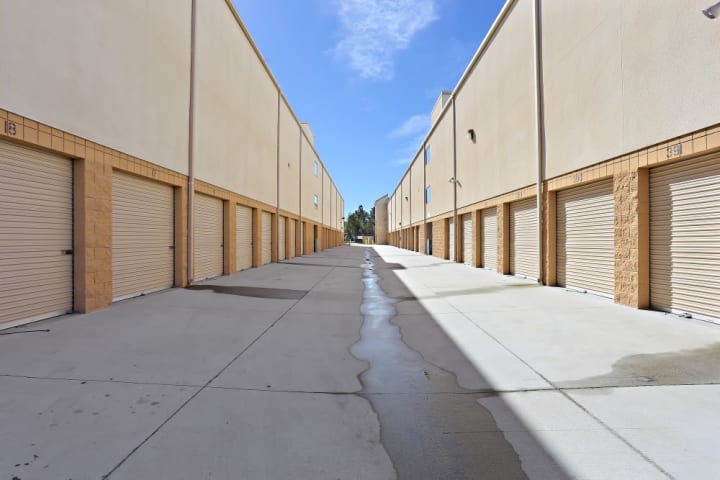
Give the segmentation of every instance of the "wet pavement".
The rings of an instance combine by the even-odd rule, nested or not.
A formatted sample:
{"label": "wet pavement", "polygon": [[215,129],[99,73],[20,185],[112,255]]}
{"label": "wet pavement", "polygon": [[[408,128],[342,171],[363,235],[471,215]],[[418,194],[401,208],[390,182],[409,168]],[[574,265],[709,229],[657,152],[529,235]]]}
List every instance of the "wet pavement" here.
{"label": "wet pavement", "polygon": [[711,478],[720,468],[717,452],[720,416],[714,413],[720,397],[719,327],[694,320],[628,309],[589,295],[575,294],[389,247],[346,246],[204,282],[189,289],[175,289],[116,303],[112,308],[92,314],[64,316],[0,332],[0,479],[332,479]]}
{"label": "wet pavement", "polygon": [[[365,269],[363,273],[364,294],[361,309],[364,319],[360,340],[352,348],[353,356],[368,361],[369,367],[360,377],[363,386],[362,395],[369,399],[380,420],[382,442],[390,455],[399,478],[446,478],[459,479],[494,478],[518,479],[527,478],[521,468],[519,457],[496,424],[490,412],[478,404],[477,400],[489,394],[464,388],[459,385],[455,374],[425,360],[422,355],[405,344],[399,327],[392,323],[397,314],[395,306],[399,299],[389,297],[380,285],[380,275],[384,276],[386,283],[397,282],[396,291],[403,287],[388,271],[383,260],[369,249],[365,253]],[[439,339],[445,336],[438,329],[434,333]],[[479,385],[484,385],[479,375],[474,381]],[[564,477],[558,468],[556,479]],[[408,302],[411,297],[404,295],[401,300]],[[421,322],[423,318],[418,314],[416,321]]]}

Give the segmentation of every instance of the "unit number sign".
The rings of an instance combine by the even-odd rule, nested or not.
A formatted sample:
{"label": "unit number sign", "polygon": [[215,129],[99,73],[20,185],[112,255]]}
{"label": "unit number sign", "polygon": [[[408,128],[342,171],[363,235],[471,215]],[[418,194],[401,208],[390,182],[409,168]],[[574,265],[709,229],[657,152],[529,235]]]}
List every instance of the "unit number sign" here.
{"label": "unit number sign", "polygon": [[4,123],[4,132],[6,135],[15,136],[17,133],[17,126],[15,122],[7,120],[5,120]]}

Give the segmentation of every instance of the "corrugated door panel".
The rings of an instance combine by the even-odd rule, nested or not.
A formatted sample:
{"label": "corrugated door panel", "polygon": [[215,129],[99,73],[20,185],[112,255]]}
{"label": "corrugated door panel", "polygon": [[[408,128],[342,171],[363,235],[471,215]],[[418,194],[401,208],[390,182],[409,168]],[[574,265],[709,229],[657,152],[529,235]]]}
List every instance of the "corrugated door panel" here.
{"label": "corrugated door panel", "polygon": [[290,233],[289,231],[290,240],[288,258],[294,258],[296,255],[295,241],[296,239],[296,220],[290,220]]}
{"label": "corrugated door panel", "polygon": [[614,241],[614,199],[612,178],[603,181],[562,191],[557,194],[556,230],[557,234],[556,249],[557,283],[562,286],[574,287],[612,296],[614,295],[614,268],[615,264]]}
{"label": "corrugated door panel", "polygon": [[194,199],[194,279],[198,280],[222,275],[223,271],[223,201],[219,199],[202,194],[196,192]]}
{"label": "corrugated door panel", "polygon": [[534,278],[538,278],[538,264],[539,260],[537,247],[538,235],[536,208],[536,202],[535,197],[513,203],[510,207],[510,273]]}
{"label": "corrugated door panel", "polygon": [[236,271],[252,268],[252,208],[241,205],[236,205]]}
{"label": "corrugated door panel", "polygon": [[22,320],[35,320],[70,312],[73,306],[72,203],[72,162],[67,159],[6,143],[0,141],[0,323]]}
{"label": "corrugated door panel", "polygon": [[284,260],[286,257],[286,217],[280,216],[279,226],[278,243],[278,260]]}
{"label": "corrugated door panel", "polygon": [[272,215],[267,212],[262,212],[262,263],[263,265],[267,264],[271,262],[272,254],[271,247],[272,249],[272,239],[271,235],[272,223]]}
{"label": "corrugated door panel", "polygon": [[174,282],[174,192],[171,186],[114,170],[112,181],[112,269],[113,300],[117,300],[173,286]]}
{"label": "corrugated door panel", "polygon": [[486,209],[481,212],[482,236],[481,240],[482,262],[482,267],[496,271],[497,269],[497,212],[495,207],[490,209]]}
{"label": "corrugated door panel", "polygon": [[694,161],[678,163],[652,169],[650,173],[650,292],[651,307],[661,310],[692,313],[720,319],[720,155],[715,155]]}
{"label": "corrugated door panel", "polygon": [[455,261],[455,227],[454,218],[450,218],[448,223],[449,227],[448,239],[449,237],[449,260]]}
{"label": "corrugated door panel", "polygon": [[473,266],[473,247],[473,241],[474,235],[472,222],[472,218],[471,214],[466,214],[462,216],[463,226],[463,263],[466,265]]}

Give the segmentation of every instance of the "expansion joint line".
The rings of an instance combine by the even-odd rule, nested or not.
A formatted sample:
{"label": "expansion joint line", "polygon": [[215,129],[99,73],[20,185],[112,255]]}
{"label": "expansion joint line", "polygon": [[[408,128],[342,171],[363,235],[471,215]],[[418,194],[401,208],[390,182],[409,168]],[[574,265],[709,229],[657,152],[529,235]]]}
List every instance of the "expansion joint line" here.
{"label": "expansion joint line", "polygon": [[186,400],[162,422],[144,439],[124,457],[106,474],[101,477],[104,480],[109,478],[132,456],[152,438],[193,400],[202,392],[209,388],[210,384],[214,381],[263,337],[299,303],[321,282],[327,278],[335,269],[334,265],[324,276],[316,281],[305,293],[302,297],[298,299],[267,327],[251,342],[236,355],[211,378],[204,384]]}

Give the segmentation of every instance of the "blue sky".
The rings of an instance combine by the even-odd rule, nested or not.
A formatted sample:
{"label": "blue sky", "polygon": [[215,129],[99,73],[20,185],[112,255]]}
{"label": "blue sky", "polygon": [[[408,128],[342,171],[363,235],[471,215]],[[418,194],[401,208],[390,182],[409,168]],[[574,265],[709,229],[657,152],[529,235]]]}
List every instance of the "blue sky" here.
{"label": "blue sky", "polygon": [[345,200],[346,216],[361,204],[369,210],[377,198],[393,190],[429,129],[429,113],[441,90],[452,90],[501,8],[505,0],[308,0],[302,1],[232,0],[298,117],[310,123],[315,136],[315,146]]}

